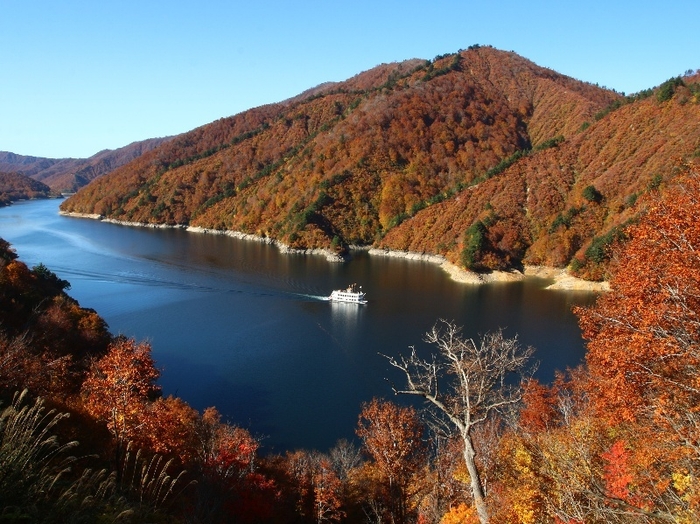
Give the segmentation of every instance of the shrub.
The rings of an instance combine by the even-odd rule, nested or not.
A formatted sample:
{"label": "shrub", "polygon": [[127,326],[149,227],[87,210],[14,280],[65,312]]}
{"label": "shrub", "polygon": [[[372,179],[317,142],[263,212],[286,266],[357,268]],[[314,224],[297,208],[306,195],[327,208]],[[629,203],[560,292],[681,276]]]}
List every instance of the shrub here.
{"label": "shrub", "polygon": [[659,188],[663,179],[662,175],[658,174],[655,174],[649,182],[647,187],[650,192]]}
{"label": "shrub", "polygon": [[622,240],[625,238],[624,229],[625,225],[611,229],[611,230],[606,233],[598,237],[594,237],[585,253],[585,258],[595,263],[600,264],[608,260],[610,256],[610,248],[614,242]]}
{"label": "shrub", "polygon": [[68,281],[61,279],[54,273],[46,267],[43,263],[40,263],[32,268],[32,273],[37,276],[40,281],[45,284],[56,294],[66,290],[70,289],[71,285]]}
{"label": "shrub", "polygon": [[583,191],[582,195],[587,201],[592,202],[598,203],[602,201],[603,197],[601,193],[592,185],[588,185]]}

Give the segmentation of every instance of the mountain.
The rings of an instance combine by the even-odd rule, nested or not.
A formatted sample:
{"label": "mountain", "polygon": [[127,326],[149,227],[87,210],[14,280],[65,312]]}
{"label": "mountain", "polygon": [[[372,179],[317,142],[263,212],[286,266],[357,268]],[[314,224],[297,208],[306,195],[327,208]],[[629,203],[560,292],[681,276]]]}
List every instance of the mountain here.
{"label": "mountain", "polygon": [[562,141],[519,158],[499,174],[446,200],[426,209],[387,233],[380,243],[383,248],[421,252],[441,253],[454,262],[480,269],[503,269],[521,263],[559,267],[570,264],[575,273],[591,279],[603,279],[607,246],[622,235],[623,226],[636,219],[645,193],[659,188],[678,171],[682,162],[700,160],[700,76],[696,75],[682,80],[673,78],[655,90],[650,90],[617,102]]}
{"label": "mountain", "polygon": [[84,186],[92,180],[101,176],[133,160],[145,152],[150,151],[171,138],[167,137],[150,139],[133,143],[115,150],[104,150],[86,159],[76,159],[70,158],[56,159],[17,155],[13,153],[0,151],[0,172],[6,172],[21,173],[46,184],[53,190],[57,192],[73,192]]}
{"label": "mountain", "polygon": [[[90,184],[61,205],[65,212],[97,214],[124,221],[186,225],[239,231],[279,240],[293,248],[323,247],[341,251],[354,244],[440,254],[474,269],[514,268],[526,262],[564,266],[631,215],[635,198],[673,173],[673,160],[692,156],[700,145],[697,84],[679,79],[659,90],[629,97],[561,75],[514,54],[479,45],[433,59],[381,65],[343,82],[324,84],[286,101],[257,108],[208,124],[179,136]],[[596,269],[579,260],[577,269],[597,277]]]}
{"label": "mountain", "polygon": [[13,201],[25,199],[48,198],[52,193],[50,188],[45,184],[18,173],[4,173],[0,172],[0,206],[8,205]]}

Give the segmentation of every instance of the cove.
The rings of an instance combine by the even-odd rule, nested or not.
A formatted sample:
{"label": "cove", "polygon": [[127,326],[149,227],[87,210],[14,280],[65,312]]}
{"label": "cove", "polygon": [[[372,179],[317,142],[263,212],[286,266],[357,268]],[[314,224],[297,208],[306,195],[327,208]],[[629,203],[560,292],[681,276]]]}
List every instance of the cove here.
{"label": "cove", "polygon": [[[555,372],[581,363],[585,349],[572,307],[593,303],[595,293],[545,290],[549,280],[530,278],[520,282],[470,286],[454,282],[438,266],[425,262],[357,253],[349,263],[328,263],[323,257],[280,253],[275,246],[223,236],[191,233],[178,229],[138,228],[58,215],[59,199],[18,203],[0,210],[0,236],[10,242],[22,260],[31,267],[41,262],[72,285],[69,292],[83,307],[93,308],[108,322],[111,332],[149,341],[160,370],[164,393],[180,396],[198,410],[214,404],[228,421],[245,427],[260,437],[267,452],[302,448],[325,451],[341,438],[352,439],[361,404],[375,397],[392,398],[390,382],[401,379],[380,354],[395,355],[408,352],[410,346],[424,346],[422,336],[440,317],[463,326],[465,335],[473,337],[502,327],[508,336],[517,335],[522,344],[535,346],[539,380],[551,381]],[[335,290],[353,283],[362,285],[369,301],[367,305],[331,303],[322,299]]]}

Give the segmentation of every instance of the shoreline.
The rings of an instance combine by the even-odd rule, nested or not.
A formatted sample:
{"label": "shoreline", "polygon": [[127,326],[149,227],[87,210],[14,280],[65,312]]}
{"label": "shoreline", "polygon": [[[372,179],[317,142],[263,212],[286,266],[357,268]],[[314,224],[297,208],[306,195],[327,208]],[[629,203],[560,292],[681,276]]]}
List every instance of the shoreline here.
{"label": "shoreline", "polygon": [[[609,291],[609,282],[591,282],[570,275],[565,269],[542,266],[525,266],[523,272],[514,270],[508,271],[495,271],[488,273],[475,273],[461,268],[450,262],[442,255],[438,255],[385,249],[367,246],[349,246],[350,251],[367,251],[370,256],[381,256],[428,262],[437,265],[456,282],[471,285],[517,282],[528,278],[553,279],[553,283],[545,288],[549,290],[600,292]],[[58,211],[60,215],[77,218],[87,218],[130,227],[145,227],[155,229],[182,229],[193,233],[222,235],[243,240],[253,241],[273,245],[283,254],[294,254],[324,256],[327,261],[335,263],[343,262],[349,259],[326,249],[317,248],[309,249],[295,249],[273,238],[230,230],[218,230],[194,226],[157,224],[123,221],[104,217],[104,215]]]}
{"label": "shoreline", "polygon": [[444,257],[440,255],[425,254],[412,252],[391,250],[380,248],[369,248],[369,254],[375,256],[384,256],[423,261],[439,265],[443,270],[448,273],[451,279],[457,282],[470,285],[517,282],[531,277],[555,281],[544,289],[550,290],[600,292],[609,291],[609,282],[592,282],[572,276],[565,269],[542,266],[525,266],[523,272],[515,270],[507,271],[494,271],[487,273],[477,273],[466,270],[450,262]]}
{"label": "shoreline", "polygon": [[86,218],[114,224],[132,227],[141,227],[155,229],[182,229],[188,232],[202,234],[222,235],[248,241],[253,241],[273,245],[278,248],[281,253],[288,254],[313,255],[324,256],[327,261],[337,263],[346,261],[345,258],[329,250],[317,248],[299,249],[292,248],[287,245],[273,238],[231,230],[219,230],[206,228],[195,226],[156,224],[116,220],[118,219],[107,218],[99,214],[90,214],[84,213],[66,212],[59,210],[59,215],[77,218]]}

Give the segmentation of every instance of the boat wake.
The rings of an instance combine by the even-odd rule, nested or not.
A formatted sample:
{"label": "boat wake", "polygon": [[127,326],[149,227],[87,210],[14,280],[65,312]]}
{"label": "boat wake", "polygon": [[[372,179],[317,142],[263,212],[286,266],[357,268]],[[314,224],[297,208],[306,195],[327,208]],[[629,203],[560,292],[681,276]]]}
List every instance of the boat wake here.
{"label": "boat wake", "polygon": [[196,278],[179,280],[175,275],[171,278],[164,278],[156,273],[149,273],[138,271],[121,270],[113,272],[90,269],[77,268],[55,265],[55,271],[62,277],[69,281],[86,280],[109,283],[149,287],[165,288],[187,292],[243,294],[274,297],[290,300],[319,301],[329,301],[329,296],[261,287],[249,282],[227,282],[222,280],[200,279]]}
{"label": "boat wake", "polygon": [[327,296],[298,293],[294,293],[295,296],[301,297],[314,300],[323,301],[328,301],[329,297]]}

